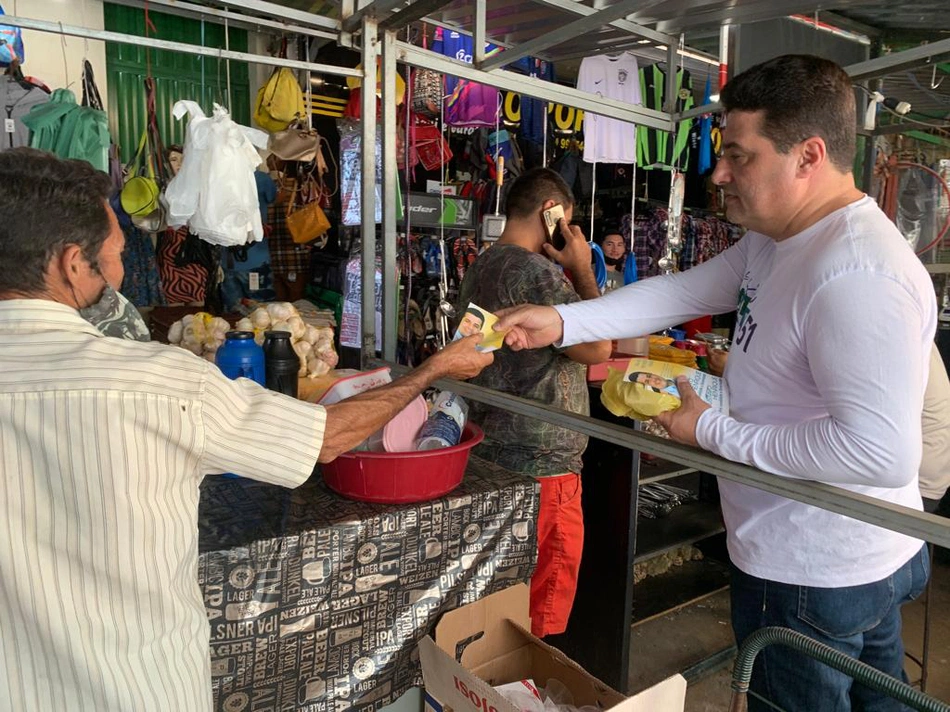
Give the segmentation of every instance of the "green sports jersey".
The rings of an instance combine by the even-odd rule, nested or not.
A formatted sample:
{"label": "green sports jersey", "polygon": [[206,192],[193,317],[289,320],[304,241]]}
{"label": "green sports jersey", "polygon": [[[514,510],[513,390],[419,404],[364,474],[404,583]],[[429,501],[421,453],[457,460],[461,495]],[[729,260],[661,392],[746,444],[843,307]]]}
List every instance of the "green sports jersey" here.
{"label": "green sports jersey", "polygon": [[[688,140],[693,120],[680,121],[674,136],[667,132],[641,126],[637,126],[637,164],[644,168],[654,164],[676,167],[683,171],[689,160],[689,149]],[[640,85],[643,107],[662,111],[664,106],[667,73],[659,63],[640,69]],[[691,77],[688,71],[681,69],[676,72],[676,87],[677,97],[675,111],[682,112],[694,106]]]}

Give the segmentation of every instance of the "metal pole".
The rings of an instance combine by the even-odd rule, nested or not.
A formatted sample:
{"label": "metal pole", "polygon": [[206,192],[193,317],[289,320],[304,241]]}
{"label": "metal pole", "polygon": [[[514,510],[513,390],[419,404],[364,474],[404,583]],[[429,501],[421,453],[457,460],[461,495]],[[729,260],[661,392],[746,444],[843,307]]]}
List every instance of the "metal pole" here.
{"label": "metal pole", "polygon": [[376,355],[376,301],[375,297],[376,245],[376,221],[375,217],[376,199],[376,144],[377,124],[376,113],[377,105],[376,88],[377,60],[379,55],[376,17],[364,16],[362,28],[362,68],[363,74],[361,90],[361,196],[362,220],[361,243],[362,254],[361,267],[361,360],[364,366]]}
{"label": "metal pole", "polygon": [[[677,103],[677,94],[676,90],[677,78],[677,47],[675,43],[671,42],[668,48],[666,64],[667,64],[666,80],[666,84],[664,92],[665,101],[662,109],[670,115],[669,132],[675,135],[670,137],[670,141],[675,138],[676,126],[676,119],[675,114]],[[654,160],[658,162],[665,162],[665,156],[655,156]]]}
{"label": "metal pole", "polygon": [[473,64],[477,67],[481,67],[485,57],[486,18],[487,0],[475,0],[474,13],[473,59]]}
{"label": "metal pole", "polygon": [[390,361],[396,361],[398,292],[399,282],[397,271],[397,240],[396,211],[398,195],[397,190],[398,177],[396,148],[397,116],[396,78],[397,70],[395,55],[396,32],[384,31],[382,37],[382,131],[383,171],[382,237],[383,243],[382,276],[382,307],[383,357]]}
{"label": "metal pole", "polygon": [[[230,60],[226,60],[226,81],[227,103],[227,108],[229,112],[233,112],[232,90],[231,85]],[[224,29],[225,49],[229,51],[230,50],[228,18],[225,18]]]}
{"label": "metal pole", "polygon": [[306,62],[243,52],[231,51],[185,43],[138,36],[103,30],[98,30],[46,21],[7,15],[3,17],[3,24],[47,33],[84,38],[178,52],[200,56],[248,62],[248,63],[307,70],[334,75],[360,77],[361,72],[352,68]]}
{"label": "metal pole", "polygon": [[600,96],[536,77],[532,77],[501,69],[485,72],[469,64],[399,41],[397,45],[397,60],[411,66],[422,67],[506,90],[614,118],[650,128],[669,131],[672,118],[667,113]]}

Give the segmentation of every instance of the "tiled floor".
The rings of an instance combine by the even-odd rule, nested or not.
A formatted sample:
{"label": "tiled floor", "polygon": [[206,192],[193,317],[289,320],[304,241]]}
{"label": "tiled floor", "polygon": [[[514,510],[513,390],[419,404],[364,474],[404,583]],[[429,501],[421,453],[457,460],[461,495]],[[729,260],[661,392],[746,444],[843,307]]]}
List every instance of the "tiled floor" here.
{"label": "tiled floor", "polygon": [[[636,625],[633,630],[630,678],[631,691],[643,689],[675,672],[682,672],[733,643],[729,617],[728,591],[722,591],[690,605]],[[931,645],[927,694],[950,703],[950,565],[938,562],[933,573],[930,634]],[[687,691],[686,712],[727,712],[731,696],[731,664],[690,684]],[[919,657],[922,645],[925,604],[922,600],[906,605],[903,612],[905,648]],[[920,668],[909,660],[906,669],[911,681],[920,680]]]}

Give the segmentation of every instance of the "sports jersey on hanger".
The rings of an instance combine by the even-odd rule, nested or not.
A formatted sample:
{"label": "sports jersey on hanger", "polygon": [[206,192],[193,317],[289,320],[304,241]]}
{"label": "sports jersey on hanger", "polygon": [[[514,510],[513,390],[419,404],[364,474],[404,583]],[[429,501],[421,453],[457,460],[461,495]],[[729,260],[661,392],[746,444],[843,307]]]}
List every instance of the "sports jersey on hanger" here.
{"label": "sports jersey on hanger", "polygon": [[[544,142],[544,125],[547,120],[547,101],[523,95],[520,102],[521,123],[519,133],[525,140],[540,144]],[[553,82],[555,78],[554,67],[553,63],[535,58],[528,57],[527,67],[520,60],[514,68],[530,76]]]}
{"label": "sports jersey on hanger", "polygon": [[[628,52],[615,57],[604,55],[584,58],[581,63],[576,88],[604,97],[636,105],[641,103],[641,91],[637,60]],[[588,162],[637,163],[636,141],[636,126],[631,123],[598,115],[591,112],[584,112],[584,160]]]}
{"label": "sports jersey on hanger", "polygon": [[[463,79],[447,74],[444,78],[446,95],[445,104],[445,123],[454,126],[494,126],[500,109],[499,102],[499,94],[496,88]],[[472,63],[473,47],[473,37],[437,27],[432,47],[433,51],[467,63]],[[502,49],[486,42],[486,57],[498,53]]]}
{"label": "sports jersey on hanger", "polygon": [[[689,159],[688,140],[693,120],[683,120],[679,124],[674,137],[668,132],[641,126],[637,128],[637,161],[640,166],[646,168],[655,164],[684,169]],[[666,71],[659,63],[640,70],[640,81],[644,107],[662,111],[664,106],[666,81]],[[692,85],[690,73],[680,68],[676,74],[675,90],[677,94],[675,112],[681,112],[693,107]]]}

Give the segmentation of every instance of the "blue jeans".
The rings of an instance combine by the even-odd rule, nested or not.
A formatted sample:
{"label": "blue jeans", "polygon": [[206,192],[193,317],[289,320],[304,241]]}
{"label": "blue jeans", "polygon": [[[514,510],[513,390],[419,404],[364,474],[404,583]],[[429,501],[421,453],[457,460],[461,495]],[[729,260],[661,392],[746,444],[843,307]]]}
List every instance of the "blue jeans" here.
{"label": "blue jeans", "polygon": [[[929,572],[928,550],[925,546],[890,577],[871,584],[839,588],[821,588],[791,585],[761,579],[745,574],[733,566],[731,592],[732,622],[736,640],[740,643],[757,629],[768,626],[783,626],[797,631],[905,681],[900,606],[922,594]],[[903,704],[852,681],[850,677],[814,659],[783,646],[772,645],[760,652],[755,661],[750,690],[787,712],[847,712],[853,709],[870,712],[888,712],[907,709]],[[749,711],[755,712],[771,709],[750,694]]]}

